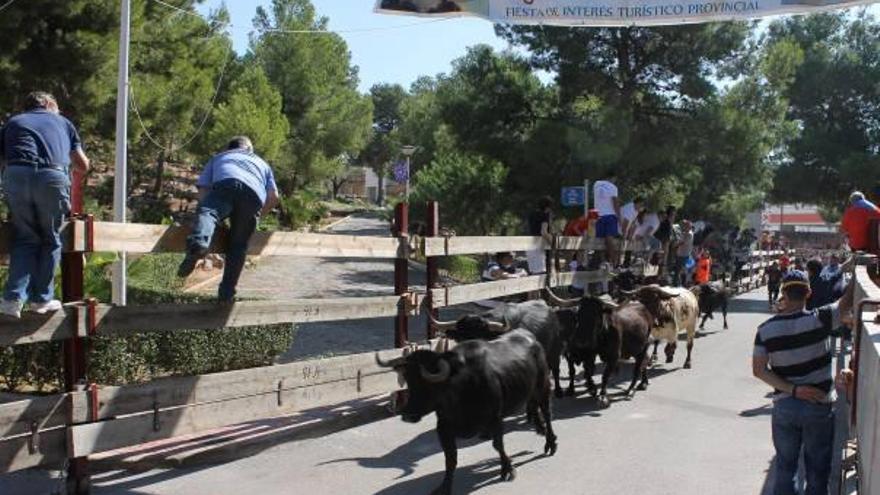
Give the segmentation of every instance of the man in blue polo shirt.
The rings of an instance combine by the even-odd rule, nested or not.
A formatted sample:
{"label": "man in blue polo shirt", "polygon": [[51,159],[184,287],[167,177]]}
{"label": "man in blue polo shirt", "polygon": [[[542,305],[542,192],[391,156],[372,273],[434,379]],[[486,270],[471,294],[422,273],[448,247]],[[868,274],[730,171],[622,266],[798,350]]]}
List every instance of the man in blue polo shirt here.
{"label": "man in blue polo shirt", "polygon": [[842,322],[850,324],[854,285],[850,284],[839,302],[808,311],[806,305],[811,293],[807,273],[792,269],[784,275],[779,313],[760,325],[755,339],[753,355],[753,375],[775,389],[772,417],[772,438],[776,453],[773,495],[793,495],[797,493],[795,480],[800,452],[804,452],[806,490],[805,495],[827,495],[831,467],[834,426],[833,404],[835,396],[832,362],[833,341],[832,333]]}
{"label": "man in blue polo shirt", "polygon": [[279,197],[272,169],[265,161],[253,152],[253,145],[248,137],[238,136],[231,139],[226,150],[214,156],[208,163],[197,182],[200,198],[196,222],[192,232],[187,239],[187,254],[178,271],[179,277],[185,277],[192,273],[198,260],[204,257],[207,253],[217,224],[229,217],[230,229],[223,277],[217,294],[221,302],[232,302],[240,275],[245,263],[248,243],[256,228],[259,216],[268,212],[278,203]]}
{"label": "man in blue polo shirt", "polygon": [[60,260],[62,242],[59,234],[64,218],[70,211],[70,186],[69,169],[71,162],[84,173],[88,169],[89,161],[82,149],[81,141],[74,125],[59,113],[59,108],[53,96],[44,92],[33,92],[25,98],[25,112],[11,118],[0,131],[0,156],[5,164],[2,183],[10,213],[13,232],[8,278],[0,306],[0,315],[19,319],[24,302],[29,302],[28,309],[41,314],[60,310],[63,304],[54,298],[54,274]]}

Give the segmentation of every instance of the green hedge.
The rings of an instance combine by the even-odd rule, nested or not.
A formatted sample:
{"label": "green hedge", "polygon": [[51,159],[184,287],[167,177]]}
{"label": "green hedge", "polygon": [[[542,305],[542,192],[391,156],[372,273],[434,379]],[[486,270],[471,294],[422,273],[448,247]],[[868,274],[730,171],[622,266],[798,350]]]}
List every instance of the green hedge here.
{"label": "green hedge", "polygon": [[[270,325],[236,329],[210,331],[194,330],[142,334],[124,338],[96,338],[92,340],[88,378],[97,383],[114,385],[144,381],[160,376],[203,374],[272,364],[276,357],[288,349],[293,341],[295,329],[293,325]],[[57,341],[0,349],[0,387],[10,390],[31,391],[53,391],[61,387],[61,345]],[[176,277],[176,269],[183,256],[176,254],[160,254],[140,257],[129,262],[128,283],[128,297],[131,304],[203,302],[212,298],[182,292],[182,281]],[[89,257],[86,269],[85,286],[87,296],[107,302],[110,298],[109,267],[114,257],[95,253]],[[0,281],[6,277],[0,272]]]}

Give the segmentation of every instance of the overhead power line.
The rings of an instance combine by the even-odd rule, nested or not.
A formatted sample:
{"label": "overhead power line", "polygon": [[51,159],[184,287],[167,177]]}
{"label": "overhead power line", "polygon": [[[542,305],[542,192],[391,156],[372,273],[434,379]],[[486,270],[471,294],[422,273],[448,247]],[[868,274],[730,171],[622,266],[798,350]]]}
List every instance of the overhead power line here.
{"label": "overhead power line", "polygon": [[16,0],[9,0],[1,6],[0,7],[0,13],[12,4],[15,3]]}

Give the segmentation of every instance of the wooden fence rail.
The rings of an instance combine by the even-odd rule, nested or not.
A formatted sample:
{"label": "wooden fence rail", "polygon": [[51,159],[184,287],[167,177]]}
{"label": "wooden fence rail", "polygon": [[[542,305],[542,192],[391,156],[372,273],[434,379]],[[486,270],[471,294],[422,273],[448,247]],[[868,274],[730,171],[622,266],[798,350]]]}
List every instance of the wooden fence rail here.
{"label": "wooden fence rail", "polygon": [[[65,225],[62,231],[65,252],[122,252],[137,253],[184,252],[186,248],[186,237],[191,230],[187,227],[144,224],[103,222],[90,222],[82,220],[74,220]],[[406,239],[394,237],[360,236],[287,232],[256,232],[251,239],[247,254],[270,256],[303,256],[359,258],[399,258],[407,256],[408,249]],[[8,241],[11,236],[11,229],[5,224],[0,226],[0,254],[8,253]],[[225,244],[225,231],[220,229],[211,246],[212,252],[222,252]]]}
{"label": "wooden fence rail", "polygon": [[[58,465],[67,458],[83,467],[85,455],[257,419],[275,417],[397,390],[400,385],[396,374],[375,364],[372,353],[361,354],[207,375],[161,379],[146,384],[111,387],[92,385],[81,391],[69,385],[85,378],[85,368],[71,371],[66,393],[0,404],[0,473],[42,465]],[[397,325],[406,325],[406,316],[417,310],[403,284],[394,295],[374,297],[241,302],[227,305],[218,304],[117,306],[78,301],[79,291],[60,313],[43,316],[28,314],[20,321],[4,321],[0,337],[0,346],[60,340],[87,348],[91,336],[120,337],[142,332],[250,327],[256,325],[326,321],[397,316]],[[406,259],[412,249],[406,236],[370,237],[275,232],[255,234],[248,249],[250,254],[296,256],[396,259],[396,276],[405,282]],[[80,253],[124,251],[132,253],[183,252],[188,229],[182,227],[98,222],[75,220],[63,227],[64,252],[81,259]],[[428,288],[429,309],[536,291],[543,288],[608,281],[609,273],[599,272],[563,272],[467,285]],[[429,261],[445,256],[506,251],[550,250],[552,246],[539,237],[428,237],[421,247]],[[556,237],[553,243],[558,250],[603,250],[602,241],[573,237]],[[0,224],[0,254],[8,252],[9,228]],[[764,259],[752,260],[746,270],[751,273],[766,267]],[[386,358],[400,356],[400,349],[381,352]],[[221,233],[211,250],[220,251],[224,241]],[[82,477],[87,470],[71,470],[71,476]],[[760,259],[777,253],[755,253]],[[406,337],[405,327],[395,335]],[[642,249],[634,244],[626,249]],[[73,354],[82,358],[83,350]]]}
{"label": "wooden fence rail", "polygon": [[[111,387],[95,387],[89,390],[35,398],[0,405],[0,473],[58,462],[67,457],[79,457],[179,435],[196,433],[226,425],[287,415],[311,409],[391,392],[401,387],[395,371],[376,365],[373,352],[207,375],[159,379],[145,384]],[[379,352],[384,360],[402,355],[400,349]],[[68,427],[70,416],[76,424]]]}

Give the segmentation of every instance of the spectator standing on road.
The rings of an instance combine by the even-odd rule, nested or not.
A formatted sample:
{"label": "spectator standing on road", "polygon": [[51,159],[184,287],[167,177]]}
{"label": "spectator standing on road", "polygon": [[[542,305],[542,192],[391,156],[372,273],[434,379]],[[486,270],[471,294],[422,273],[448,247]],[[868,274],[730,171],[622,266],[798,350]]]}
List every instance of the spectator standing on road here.
{"label": "spectator standing on road", "polygon": [[853,284],[849,286],[840,302],[809,311],[805,307],[810,294],[809,282],[806,273],[793,270],[784,276],[782,287],[783,298],[780,304],[780,312],[759,326],[755,339],[752,367],[753,375],[775,389],[772,417],[772,436],[776,453],[773,495],[796,495],[795,478],[802,449],[805,463],[806,495],[827,495],[831,468],[834,431],[834,416],[832,407],[835,397],[832,367],[832,333],[842,322],[851,323],[850,309],[853,303]]}
{"label": "spectator standing on road", "polygon": [[767,277],[768,296],[769,308],[772,310],[779,297],[779,293],[783,272],[777,262],[773,261],[766,271]]}
{"label": "spectator standing on road", "polygon": [[712,259],[709,250],[703,249],[696,264],[696,268],[694,276],[694,280],[697,285],[708,283],[711,279],[711,275]]}
{"label": "spectator standing on road", "polygon": [[[549,244],[552,240],[552,225],[553,221],[552,208],[553,202],[552,198],[545,196],[538,201],[536,210],[529,214],[527,224],[527,235],[536,237],[540,236]],[[539,274],[546,273],[546,250],[542,247],[527,251],[528,270],[530,274]]]}
{"label": "spectator standing on road", "polygon": [[689,270],[687,266],[692,257],[694,236],[691,221],[684,219],[681,224],[680,234],[676,242],[675,249],[675,270],[673,276],[673,283],[685,287],[690,286],[690,278],[688,275]]}
{"label": "spectator standing on road", "polygon": [[619,262],[618,242],[621,237],[621,206],[618,193],[618,189],[615,183],[616,176],[613,171],[605,180],[596,181],[593,187],[594,207],[598,212],[599,218],[596,227],[596,238],[604,239],[605,249],[605,258],[614,268]]}
{"label": "spectator standing on road", "polygon": [[204,257],[207,253],[217,225],[226,219],[230,218],[230,229],[223,277],[218,290],[218,297],[221,302],[233,302],[240,275],[245,263],[248,243],[256,228],[260,215],[268,213],[279,201],[279,195],[271,167],[255,153],[250,139],[244,136],[238,136],[231,139],[226,150],[216,155],[209,161],[197,182],[200,198],[195,225],[187,240],[187,253],[178,270],[178,276],[185,277],[192,273],[198,260]]}
{"label": "spectator standing on road", "polygon": [[849,246],[852,251],[863,251],[869,249],[869,228],[871,220],[880,219],[880,209],[873,203],[866,199],[863,193],[856,191],[850,195],[850,206],[845,210],[840,227],[841,232],[846,234]]}
{"label": "spectator standing on road", "polygon": [[822,263],[817,257],[808,261],[806,265],[810,283],[811,295],[807,301],[806,308],[810,310],[829,304],[834,301],[838,300],[843,294],[846,286],[846,282],[842,268],[839,264],[836,270],[826,271]]}
{"label": "spectator standing on road", "polygon": [[26,97],[24,112],[11,118],[0,131],[0,156],[5,165],[2,183],[10,213],[13,233],[8,278],[0,307],[0,314],[19,319],[24,303],[28,301],[28,309],[39,314],[57,311],[62,308],[62,303],[54,298],[54,274],[60,260],[62,245],[60,231],[64,217],[70,213],[70,164],[85,173],[90,163],[83,151],[80,138],[74,125],[61,114],[54,96],[44,92],[33,92]]}

